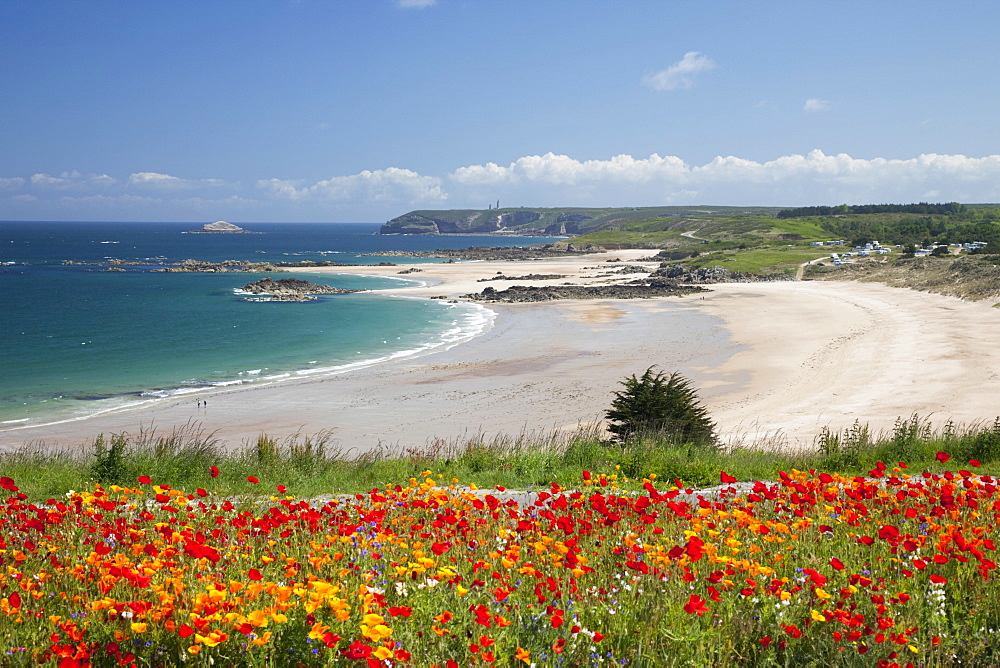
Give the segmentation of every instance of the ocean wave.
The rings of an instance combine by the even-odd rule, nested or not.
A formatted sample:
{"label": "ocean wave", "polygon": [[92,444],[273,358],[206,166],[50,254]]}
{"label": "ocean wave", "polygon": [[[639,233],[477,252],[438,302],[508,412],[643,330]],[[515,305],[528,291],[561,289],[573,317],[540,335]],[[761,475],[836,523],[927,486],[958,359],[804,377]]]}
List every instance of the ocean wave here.
{"label": "ocean wave", "polygon": [[[162,387],[115,395],[89,397],[87,401],[62,402],[64,410],[38,418],[20,418],[0,422],[5,428],[14,429],[64,423],[113,412],[137,408],[151,403],[174,400],[179,401],[193,395],[232,390],[240,386],[252,387],[297,380],[313,379],[342,374],[386,363],[449,349],[482,334],[491,326],[496,314],[490,309],[478,304],[467,302],[453,303],[410,296],[394,295],[389,299],[419,300],[443,309],[455,316],[447,320],[440,329],[425,340],[412,343],[400,349],[380,354],[374,351],[367,357],[353,361],[328,364],[316,359],[299,363],[310,366],[265,374],[266,367],[235,372],[236,377],[191,380],[175,387]],[[378,339],[384,346],[388,340]],[[395,337],[398,345],[400,337]]]}

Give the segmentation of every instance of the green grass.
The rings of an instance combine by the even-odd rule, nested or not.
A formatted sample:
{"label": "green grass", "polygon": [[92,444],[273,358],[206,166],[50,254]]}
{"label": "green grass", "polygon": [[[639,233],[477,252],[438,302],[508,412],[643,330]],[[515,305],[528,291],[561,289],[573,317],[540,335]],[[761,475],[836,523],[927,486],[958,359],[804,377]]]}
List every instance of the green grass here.
{"label": "green grass", "polygon": [[744,250],[736,249],[704,253],[697,257],[685,260],[684,264],[694,267],[720,266],[735,272],[758,273],[794,273],[799,265],[806,262],[828,256],[829,252],[814,247],[797,245],[792,248],[778,247],[772,245]]}
{"label": "green grass", "polygon": [[[96,446],[84,455],[72,455],[35,446],[0,455],[0,472],[16,480],[24,492],[37,499],[56,498],[99,482],[106,484],[134,484],[138,476],[148,475],[159,483],[185,489],[207,488],[223,495],[274,494],[279,484],[289,486],[300,498],[335,493],[356,493],[420,475],[426,470],[482,487],[525,488],[575,484],[583,470],[617,470],[633,481],[651,475],[696,487],[717,484],[718,471],[723,469],[742,480],[770,480],[783,470],[812,468],[852,475],[863,474],[881,461],[891,465],[899,460],[934,471],[942,469],[935,453],[948,450],[956,461],[979,460],[983,465],[979,472],[1000,472],[1000,421],[957,430],[951,423],[936,429],[916,416],[900,420],[892,434],[871,435],[859,424],[852,430],[820,437],[812,450],[791,449],[771,443],[753,443],[715,449],[693,446],[653,434],[634,439],[625,447],[609,444],[595,427],[573,434],[526,434],[508,438],[437,441],[420,450],[391,451],[384,448],[364,454],[342,451],[328,434],[295,435],[280,439],[264,436],[236,451],[223,450],[213,436],[190,424],[164,435],[152,431],[104,438],[104,454],[98,458]],[[99,465],[107,461],[108,443],[118,440],[122,456],[118,468]],[[248,483],[247,476],[257,477],[258,484]],[[220,471],[213,479],[212,466]]]}

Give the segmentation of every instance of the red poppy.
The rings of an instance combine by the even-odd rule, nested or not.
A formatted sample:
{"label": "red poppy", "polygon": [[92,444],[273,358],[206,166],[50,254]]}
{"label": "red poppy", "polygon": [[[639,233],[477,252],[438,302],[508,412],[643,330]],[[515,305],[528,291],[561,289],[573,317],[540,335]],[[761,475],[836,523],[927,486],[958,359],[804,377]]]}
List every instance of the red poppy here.
{"label": "red poppy", "polygon": [[936,459],[941,463],[945,463],[949,461],[951,457],[948,453],[941,451],[936,454]]}
{"label": "red poppy", "polygon": [[248,571],[247,576],[250,580],[258,581],[262,579],[264,575],[257,569],[253,568]]}
{"label": "red poppy", "polygon": [[152,481],[151,477],[145,475],[137,477],[137,481],[141,484],[150,484]]}
{"label": "red poppy", "polygon": [[13,592],[8,598],[8,602],[11,608],[16,609],[21,608],[22,600],[18,592]]}
{"label": "red poppy", "polygon": [[981,462],[979,460],[973,459],[969,459],[969,464],[974,467],[978,467],[981,466]]}
{"label": "red poppy", "polygon": [[689,600],[684,607],[684,611],[689,614],[697,614],[700,616],[709,611],[709,609],[705,606],[706,600],[696,595],[691,595]]}
{"label": "red poppy", "polygon": [[282,484],[278,484],[277,486],[277,490],[278,492],[283,494],[287,492],[287,488],[286,486]]}
{"label": "red poppy", "polygon": [[720,480],[722,484],[731,484],[737,482],[737,478],[730,475],[724,471],[720,471]]}
{"label": "red poppy", "polygon": [[247,476],[247,479],[250,483],[255,484],[259,483],[259,479],[257,477],[250,475],[251,476]]}
{"label": "red poppy", "polygon": [[205,489],[201,488],[197,488],[196,492],[198,496],[203,497],[207,496],[207,492]]}
{"label": "red poppy", "polygon": [[351,660],[363,660],[368,658],[373,652],[373,648],[363,643],[359,640],[357,640],[347,648],[341,650],[342,654],[347,658]]}
{"label": "red poppy", "polygon": [[210,474],[212,478],[215,478],[219,476],[219,469],[215,466],[211,466],[210,469]]}
{"label": "red poppy", "polygon": [[932,583],[939,584],[945,584],[948,582],[947,578],[936,574],[932,574],[929,578]]}
{"label": "red poppy", "polygon": [[187,638],[195,633],[195,629],[188,625],[184,624],[179,627],[178,632],[181,638]]}
{"label": "red poppy", "polygon": [[0,488],[9,491],[18,491],[18,487],[14,484],[14,480],[12,478],[5,476],[0,477]]}
{"label": "red poppy", "polygon": [[843,570],[846,566],[836,557],[832,557],[830,560],[830,566],[837,570]]}

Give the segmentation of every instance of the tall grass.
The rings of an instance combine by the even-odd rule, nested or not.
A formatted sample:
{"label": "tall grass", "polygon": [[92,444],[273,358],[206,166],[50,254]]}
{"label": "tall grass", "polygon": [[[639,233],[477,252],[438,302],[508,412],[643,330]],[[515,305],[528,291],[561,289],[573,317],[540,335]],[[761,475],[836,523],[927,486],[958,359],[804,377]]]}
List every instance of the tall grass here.
{"label": "tall grass", "polygon": [[[774,439],[717,448],[698,447],[657,434],[634,437],[625,447],[607,442],[598,424],[572,432],[525,432],[517,435],[487,438],[480,433],[450,440],[434,439],[421,448],[399,448],[384,444],[366,452],[344,448],[329,432],[290,435],[280,439],[265,434],[234,449],[225,449],[217,437],[197,423],[189,423],[162,433],[151,427],[138,432],[98,435],[82,453],[48,448],[40,441],[0,456],[0,473],[17,479],[23,490],[35,498],[57,497],[97,482],[104,484],[133,484],[138,476],[147,475],[164,484],[180,488],[210,488],[224,494],[273,494],[280,483],[294,489],[298,496],[364,492],[403,479],[418,477],[425,470],[481,487],[502,486],[516,488],[575,484],[583,470],[619,470],[623,478],[637,480],[652,475],[694,488],[717,484],[720,469],[742,480],[774,480],[780,471],[817,469],[860,476],[883,462],[890,466],[900,461],[934,472],[943,469],[936,453],[946,450],[960,464],[974,460],[983,467],[977,472],[1000,471],[1000,418],[991,423],[934,426],[927,420],[916,415],[898,419],[892,431],[873,435],[861,421],[840,432],[822,431],[812,450],[793,449]],[[260,481],[248,484],[248,475]]]}

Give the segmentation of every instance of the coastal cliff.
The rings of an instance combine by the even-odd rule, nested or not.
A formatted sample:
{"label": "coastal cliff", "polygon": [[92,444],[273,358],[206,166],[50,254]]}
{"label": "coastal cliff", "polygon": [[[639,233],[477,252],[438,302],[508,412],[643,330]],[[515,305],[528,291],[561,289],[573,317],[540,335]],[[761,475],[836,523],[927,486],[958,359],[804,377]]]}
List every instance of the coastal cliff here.
{"label": "coastal cliff", "polygon": [[747,207],[660,206],[652,207],[589,208],[571,207],[549,208],[521,207],[478,209],[436,210],[415,210],[389,220],[381,228],[378,234],[471,234],[553,236],[578,236],[601,230],[619,230],[638,223],[657,229],[672,229],[684,225],[684,217],[698,215],[725,213],[742,214],[750,213]]}
{"label": "coastal cliff", "polygon": [[379,234],[487,234],[569,236],[583,233],[586,221],[594,220],[591,210],[573,209],[547,209],[506,208],[482,210],[413,211],[393,219],[384,224],[380,230]]}

